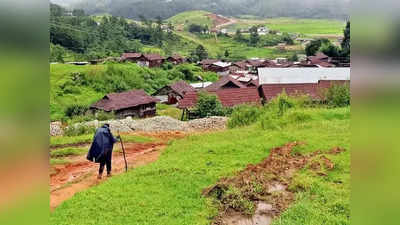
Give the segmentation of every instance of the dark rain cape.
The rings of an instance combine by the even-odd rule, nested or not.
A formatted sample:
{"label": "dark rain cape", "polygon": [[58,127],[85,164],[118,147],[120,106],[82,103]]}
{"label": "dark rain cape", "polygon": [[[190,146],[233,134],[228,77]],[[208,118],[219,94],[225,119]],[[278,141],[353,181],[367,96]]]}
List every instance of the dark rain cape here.
{"label": "dark rain cape", "polygon": [[112,151],[114,143],[118,142],[117,141],[112,134],[110,130],[107,126],[104,125],[103,127],[97,129],[91,146],[87,155],[87,159],[90,161],[94,162],[99,163],[100,158],[104,155],[109,151]]}

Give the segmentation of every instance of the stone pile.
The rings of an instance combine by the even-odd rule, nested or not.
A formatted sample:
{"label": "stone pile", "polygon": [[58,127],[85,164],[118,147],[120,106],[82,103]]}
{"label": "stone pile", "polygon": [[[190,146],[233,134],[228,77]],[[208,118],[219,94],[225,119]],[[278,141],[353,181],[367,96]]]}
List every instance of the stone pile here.
{"label": "stone pile", "polygon": [[50,136],[59,136],[64,134],[64,132],[62,128],[62,123],[59,121],[54,121],[56,122],[51,122],[50,125]]}

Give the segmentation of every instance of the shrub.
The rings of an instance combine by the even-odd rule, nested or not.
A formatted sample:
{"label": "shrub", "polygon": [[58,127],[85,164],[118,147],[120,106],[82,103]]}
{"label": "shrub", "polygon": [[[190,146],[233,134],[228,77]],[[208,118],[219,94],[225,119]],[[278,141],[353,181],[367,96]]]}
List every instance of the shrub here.
{"label": "shrub", "polygon": [[83,115],[89,110],[89,107],[87,105],[81,104],[70,104],[72,105],[68,105],[65,109],[65,115],[71,118],[74,116]]}
{"label": "shrub", "polygon": [[345,84],[347,85],[334,85],[327,90],[326,95],[326,100],[328,105],[334,107],[342,107],[350,105],[351,96],[350,93],[350,89],[349,85]]}
{"label": "shrub", "polygon": [[247,105],[242,105],[234,108],[231,116],[228,122],[228,127],[230,128],[246,126],[250,125],[254,123],[258,120],[260,115],[261,115],[262,111],[260,107]]}
{"label": "shrub", "polygon": [[218,99],[216,95],[209,94],[204,92],[202,92],[198,94],[198,101],[195,109],[195,113],[201,118],[205,117],[214,116],[222,116],[223,114],[223,108],[221,103]]}
{"label": "shrub", "polygon": [[276,113],[277,113],[278,116],[283,116],[283,115],[287,110],[296,106],[296,102],[294,99],[294,98],[289,97],[286,93],[284,89],[283,92],[276,97],[277,98],[272,99],[270,103],[267,104],[268,108]]}
{"label": "shrub", "polygon": [[95,114],[95,118],[100,121],[103,121],[115,119],[116,117],[114,113],[115,112],[108,112],[100,111]]}
{"label": "shrub", "polygon": [[77,125],[79,126],[71,126],[67,127],[64,131],[64,135],[69,136],[77,136],[87,134],[94,134],[96,130],[96,128],[95,127],[91,127],[82,125]]}

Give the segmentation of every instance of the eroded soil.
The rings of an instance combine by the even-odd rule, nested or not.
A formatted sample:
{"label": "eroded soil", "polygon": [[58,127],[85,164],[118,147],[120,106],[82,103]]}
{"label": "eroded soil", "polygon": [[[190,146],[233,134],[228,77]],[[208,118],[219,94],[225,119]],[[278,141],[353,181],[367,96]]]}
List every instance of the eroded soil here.
{"label": "eroded soil", "polygon": [[331,154],[339,154],[345,150],[337,147],[324,154],[320,151],[316,151],[310,154],[304,155],[292,152],[293,148],[304,143],[298,142],[294,142],[272,149],[269,156],[263,161],[257,165],[249,164],[243,171],[239,172],[236,176],[222,179],[215,185],[208,188],[203,191],[203,195],[214,198],[216,204],[220,205],[220,212],[213,222],[214,225],[269,225],[275,217],[279,216],[295,200],[295,193],[288,189],[291,183],[293,175],[299,170],[303,168],[308,168],[315,172],[316,175],[325,176],[324,171],[334,169],[334,164],[324,155]]}
{"label": "eroded soil", "polygon": [[[68,164],[52,166],[50,177],[50,207],[52,211],[64,201],[72,197],[76,193],[84,190],[100,183],[107,179],[105,171],[101,180],[97,179],[99,164],[87,161],[86,159],[86,155],[78,155],[80,156],[67,157]],[[154,141],[150,143],[124,143],[125,151],[129,169],[148,164],[157,160],[161,152],[167,145],[168,141],[184,137],[187,134],[180,132],[157,132],[155,133],[137,133],[137,134],[154,138]],[[113,176],[120,174],[125,172],[125,165],[122,150],[121,152],[120,142],[114,146],[112,165],[112,172]]]}

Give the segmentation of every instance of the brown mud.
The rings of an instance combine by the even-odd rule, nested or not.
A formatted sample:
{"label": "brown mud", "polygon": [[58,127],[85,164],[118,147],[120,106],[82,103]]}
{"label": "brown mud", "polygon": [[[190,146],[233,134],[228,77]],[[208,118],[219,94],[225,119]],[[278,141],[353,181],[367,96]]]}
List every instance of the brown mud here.
{"label": "brown mud", "polygon": [[[99,164],[87,161],[85,155],[68,157],[67,159],[69,163],[61,165],[54,165],[51,167],[50,182],[50,209],[53,210],[64,201],[72,197],[76,193],[97,185],[108,179],[104,173],[101,180],[97,179]],[[148,143],[124,143],[125,151],[129,169],[148,164],[157,160],[162,151],[167,145],[169,141],[175,139],[182,138],[187,134],[180,132],[158,132],[146,133],[134,133],[141,135],[151,137],[155,139],[155,141]],[[113,154],[112,163],[112,175],[114,176],[125,172],[125,165],[123,155],[120,144],[116,144]]]}
{"label": "brown mud", "polygon": [[325,174],[324,170],[331,170],[335,168],[333,162],[326,157],[327,154],[334,155],[346,150],[336,147],[326,153],[320,151],[316,151],[310,154],[304,155],[292,152],[293,147],[306,144],[301,142],[292,142],[281,147],[273,148],[267,158],[257,165],[250,164],[242,171],[233,177],[223,178],[215,185],[203,190],[203,195],[214,198],[216,204],[220,206],[219,213],[212,224],[217,225],[269,225],[272,221],[275,218],[288,208],[291,203],[295,200],[295,192],[289,189],[294,174],[299,170],[306,167],[312,170],[318,175]]}

